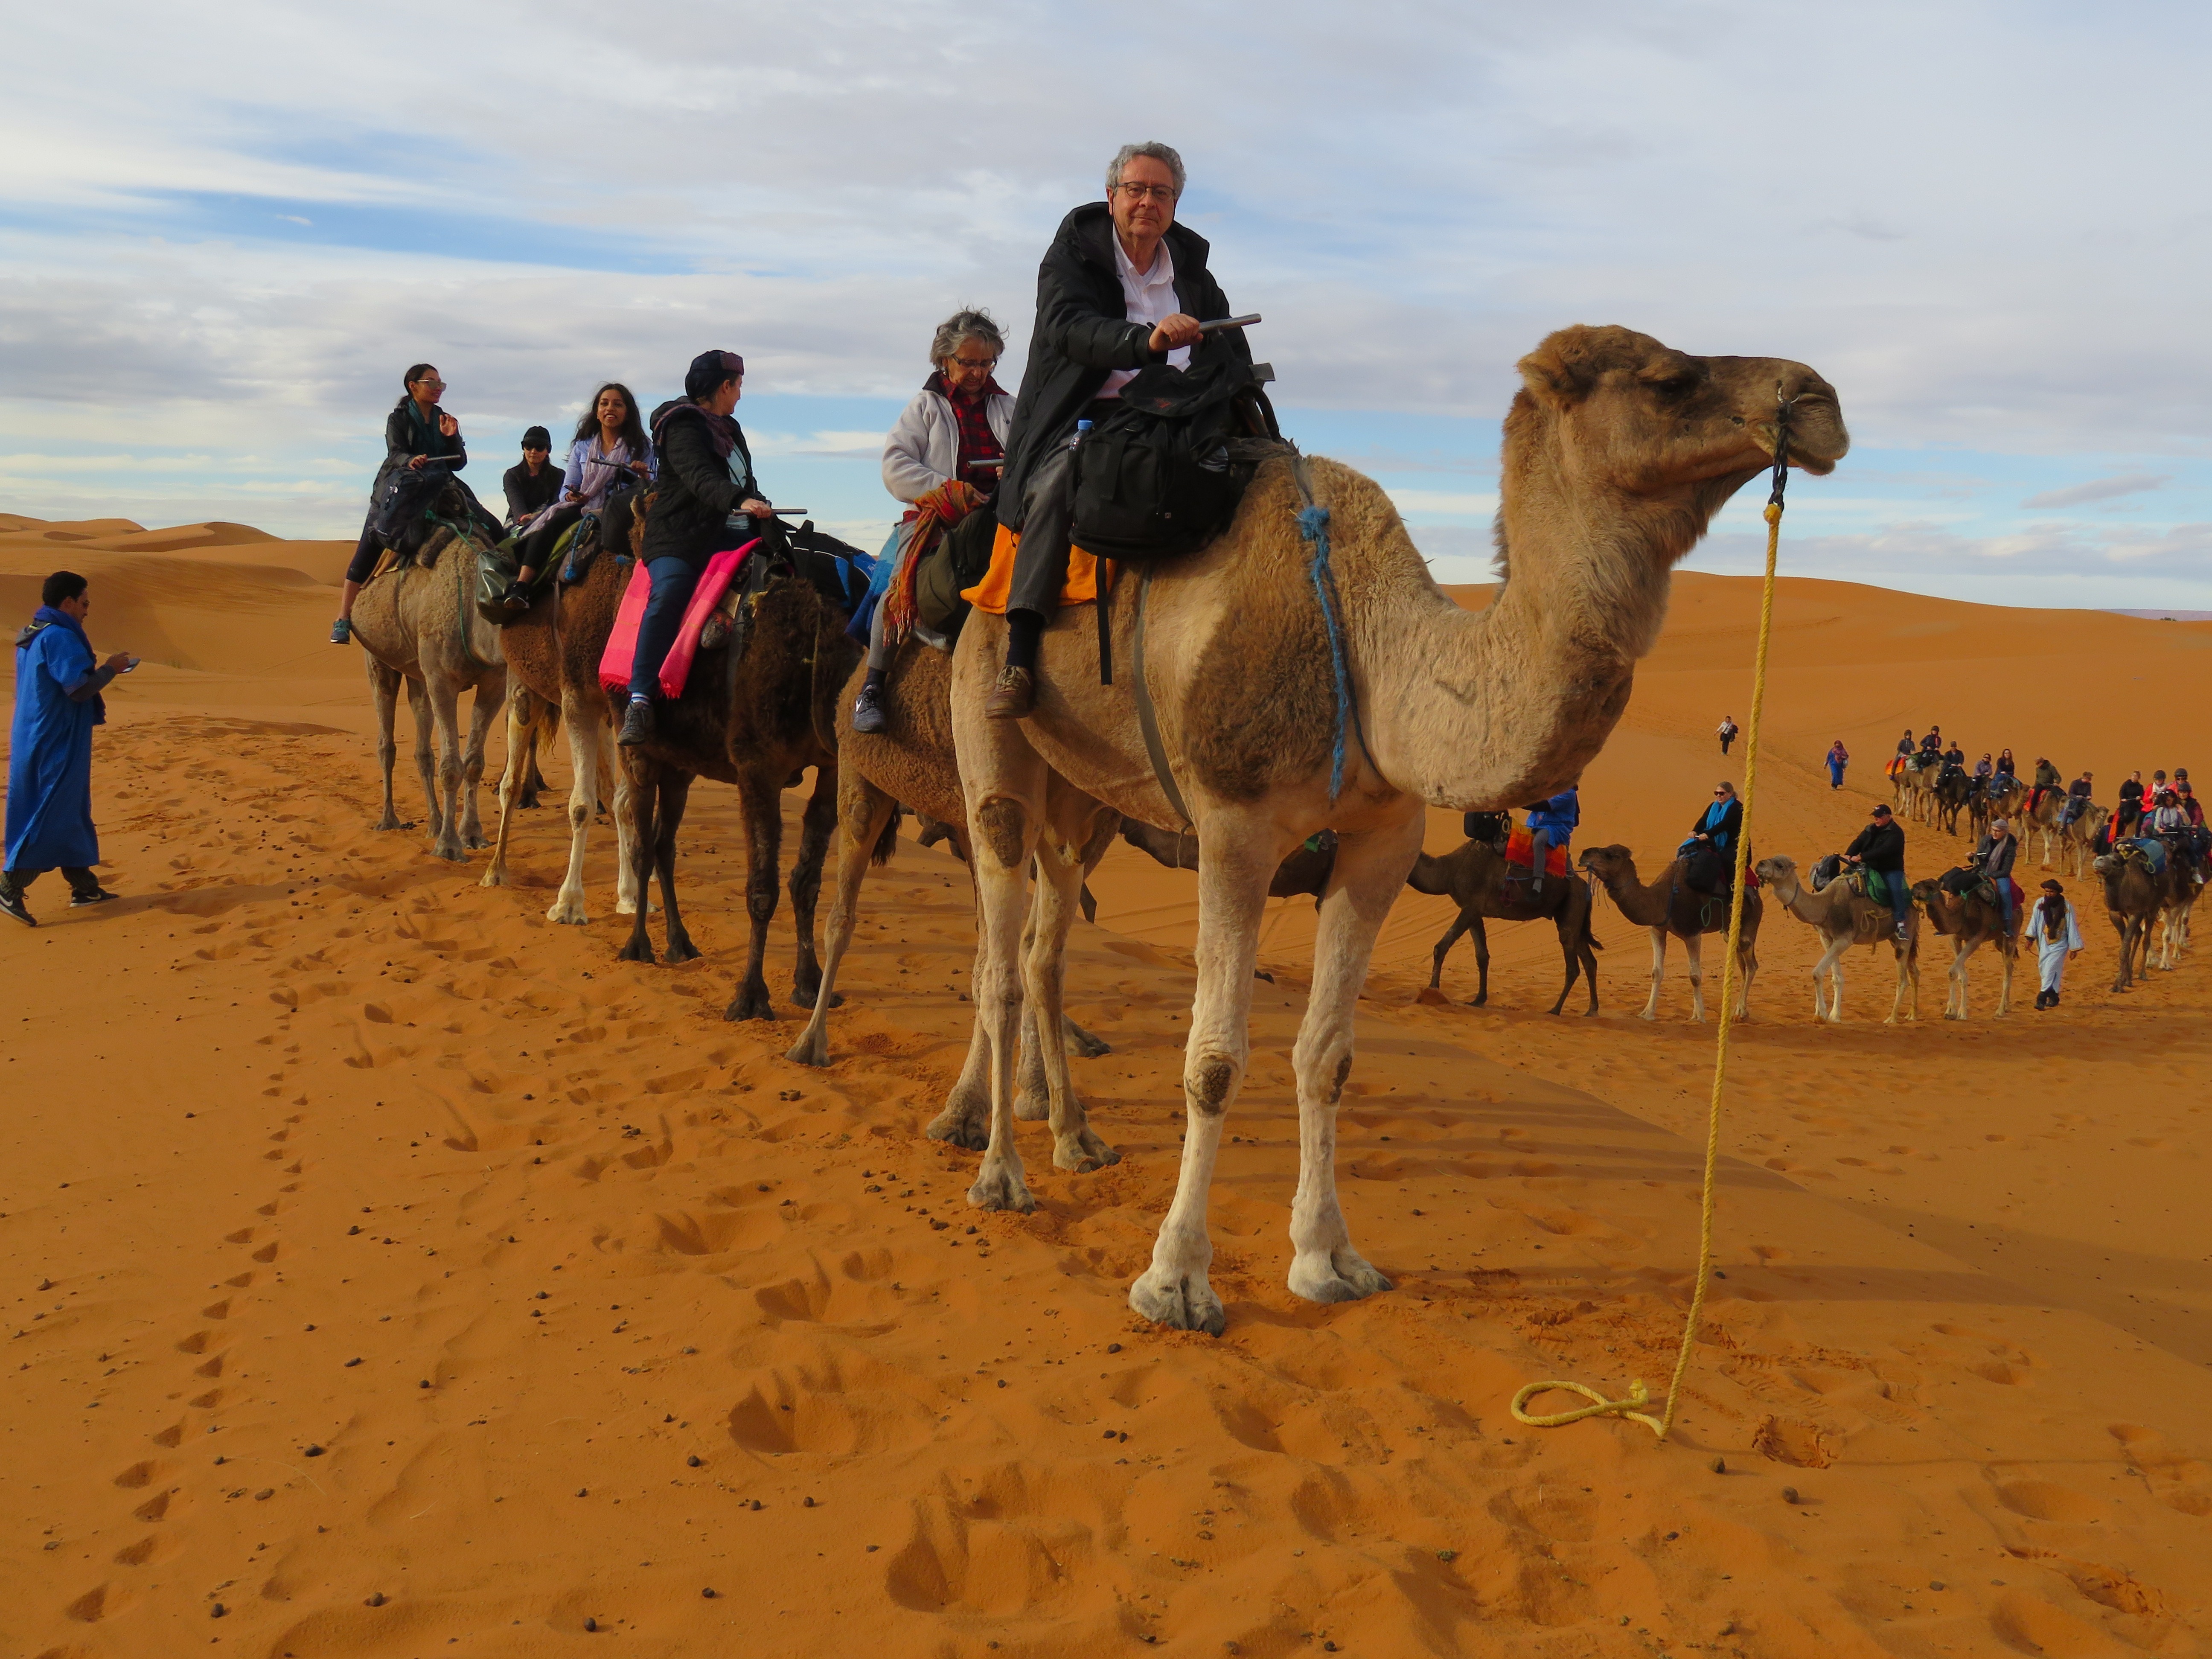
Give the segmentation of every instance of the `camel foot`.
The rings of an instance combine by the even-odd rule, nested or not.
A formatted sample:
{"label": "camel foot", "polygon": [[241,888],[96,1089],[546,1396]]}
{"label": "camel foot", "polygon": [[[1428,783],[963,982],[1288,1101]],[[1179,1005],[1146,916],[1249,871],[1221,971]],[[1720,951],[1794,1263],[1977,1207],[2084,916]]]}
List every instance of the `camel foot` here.
{"label": "camel foot", "polygon": [[967,1195],[970,1206],[989,1211],[1010,1210],[1026,1214],[1036,1209],[1035,1199],[1028,1189],[1018,1165],[1010,1160],[986,1160]]}
{"label": "camel foot", "polygon": [[672,930],[669,936],[665,952],[665,960],[671,964],[697,959],[702,955],[690,939],[688,934],[679,930]]}
{"label": "camel foot", "polygon": [[1054,1163],[1059,1169],[1077,1173],[1089,1173],[1121,1162],[1121,1155],[1085,1125],[1056,1139]]}
{"label": "camel foot", "polygon": [[969,1093],[957,1085],[940,1112],[925,1128],[927,1139],[948,1143],[972,1152],[981,1152],[988,1148],[989,1107],[988,1096],[979,1090]]}
{"label": "camel foot", "polygon": [[1062,1016],[1067,1051],[1079,1057],[1088,1059],[1099,1057],[1113,1052],[1110,1044],[1086,1030],[1073,1020]]}
{"label": "camel foot", "polygon": [[400,821],[392,811],[387,811],[371,827],[377,831],[410,830],[416,827],[415,821]]}
{"label": "camel foot", "polygon": [[1132,1284],[1128,1299],[1132,1309],[1152,1322],[1176,1329],[1200,1331],[1218,1337],[1225,1328],[1225,1310],[1202,1273],[1180,1277],[1155,1267]]}
{"label": "camel foot", "polygon": [[489,888],[498,888],[507,884],[507,877],[504,865],[495,862],[487,871],[478,884]]}
{"label": "camel foot", "polygon": [[470,832],[463,837],[463,845],[470,850],[482,850],[494,844],[479,830]]}
{"label": "camel foot", "polygon": [[586,908],[580,895],[564,892],[557,896],[555,902],[545,914],[547,921],[562,925],[584,926],[588,921]]}
{"label": "camel foot", "polygon": [[734,1022],[750,1020],[775,1021],[775,1018],[772,1000],[764,984],[752,983],[741,986],[725,1013],[725,1021]]}
{"label": "camel foot", "polygon": [[1644,1021],[1656,1023],[1657,1018],[1656,1012],[1650,1008],[1640,1012],[1638,1017]]}
{"label": "camel foot", "polygon": [[657,960],[649,939],[640,934],[634,934],[618,954],[618,960],[651,964]]}
{"label": "camel foot", "polygon": [[1962,1013],[1947,1012],[1942,1017],[1946,1021],[1965,1021],[1968,1017]]}
{"label": "camel foot", "polygon": [[1289,1289],[1304,1299],[1324,1304],[1355,1300],[1394,1288],[1390,1280],[1347,1246],[1329,1253],[1317,1251],[1296,1258],[1288,1278]]}
{"label": "camel foot", "polygon": [[830,1063],[826,1030],[811,1023],[799,1040],[786,1053],[786,1058],[792,1062],[818,1068],[826,1068]]}
{"label": "camel foot", "polygon": [[[811,1010],[816,1007],[819,994],[819,978],[811,983],[799,982],[794,984],[792,999],[795,1006]],[[833,992],[828,1006],[833,1009],[842,1006],[845,1000],[842,994]]]}
{"label": "camel foot", "polygon": [[466,852],[457,842],[434,845],[433,851],[434,856],[450,862],[465,863],[468,860]]}

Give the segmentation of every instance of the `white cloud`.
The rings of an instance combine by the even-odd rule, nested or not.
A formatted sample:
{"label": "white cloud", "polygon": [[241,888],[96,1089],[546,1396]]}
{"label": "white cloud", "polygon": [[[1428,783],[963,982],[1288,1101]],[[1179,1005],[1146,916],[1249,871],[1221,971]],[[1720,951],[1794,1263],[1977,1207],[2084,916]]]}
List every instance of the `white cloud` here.
{"label": "white cloud", "polygon": [[2039,493],[2028,497],[2022,504],[2030,508],[2058,508],[2122,498],[2156,489],[2171,480],[2164,474],[2130,473]]}

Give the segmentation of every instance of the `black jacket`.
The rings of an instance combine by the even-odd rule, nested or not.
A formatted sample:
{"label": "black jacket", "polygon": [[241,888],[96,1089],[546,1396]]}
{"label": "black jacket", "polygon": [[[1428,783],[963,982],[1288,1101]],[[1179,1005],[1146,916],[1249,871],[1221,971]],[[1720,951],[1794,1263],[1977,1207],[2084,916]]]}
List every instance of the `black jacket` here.
{"label": "black jacket", "polygon": [[1846,856],[1859,859],[1867,867],[1888,872],[1904,869],[1905,836],[1903,828],[1893,821],[1881,825],[1870,824],[1862,830],[1846,849]]}
{"label": "black jacket", "polygon": [[1692,835],[1705,834],[1709,836],[1712,845],[1723,851],[1732,851],[1736,836],[1741,832],[1743,821],[1743,810],[1741,798],[1731,798],[1718,825],[1708,829],[1705,814],[1710,809],[1702,810],[1691,829]]}
{"label": "black jacket", "polygon": [[383,486],[392,473],[406,466],[413,457],[419,454],[444,458],[451,470],[458,471],[468,464],[464,439],[458,434],[449,440],[436,429],[434,422],[442,410],[434,407],[431,426],[426,428],[412,412],[412,398],[403,397],[388,414],[386,427],[386,455],[377,473],[372,487],[372,504],[381,495]]}
{"label": "black jacket", "polygon": [[660,461],[656,491],[647,523],[642,553],[645,560],[678,556],[702,568],[713,554],[750,538],[748,532],[732,532],[726,522],[739,501],[759,495],[742,429],[732,417],[714,416],[688,400],[678,398],[653,411],[651,435]]}
{"label": "black jacket", "polygon": [[[1167,358],[1149,349],[1150,325],[1128,320],[1115,259],[1110,208],[1103,200],[1077,207],[1064,218],[1040,266],[1036,313],[1027,361],[1008,437],[1004,480],[996,499],[1000,520],[1018,530],[1028,480],[1045,456],[1066,441],[1113,370],[1140,368]],[[1202,321],[1228,316],[1232,308],[1206,267],[1209,246],[1205,239],[1179,222],[1170,227],[1164,241],[1174,264],[1173,286],[1181,311]],[[1224,357],[1252,361],[1243,330],[1229,330],[1203,338],[1192,350],[1191,367]]]}
{"label": "black jacket", "polygon": [[1993,879],[2010,877],[2018,849],[2018,839],[2008,835],[2000,843],[1995,836],[1984,835],[1976,848],[1976,856],[1981,859],[1983,873]]}
{"label": "black jacket", "polygon": [[555,502],[560,494],[564,472],[548,458],[535,477],[532,477],[526,462],[518,462],[503,474],[502,482],[509,525]]}

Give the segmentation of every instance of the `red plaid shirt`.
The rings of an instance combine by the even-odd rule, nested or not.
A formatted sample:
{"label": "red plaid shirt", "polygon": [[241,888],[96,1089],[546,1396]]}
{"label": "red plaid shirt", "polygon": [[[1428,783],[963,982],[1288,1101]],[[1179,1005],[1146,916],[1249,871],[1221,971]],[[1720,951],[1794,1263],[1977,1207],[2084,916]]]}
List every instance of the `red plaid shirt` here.
{"label": "red plaid shirt", "polygon": [[955,476],[987,496],[994,495],[1001,476],[1000,468],[977,468],[976,462],[1003,459],[1004,451],[991,426],[988,416],[988,398],[1004,393],[993,379],[988,381],[981,392],[971,397],[953,391],[940,371],[932,375],[925,386],[945,399],[953,412],[958,428],[958,463]]}

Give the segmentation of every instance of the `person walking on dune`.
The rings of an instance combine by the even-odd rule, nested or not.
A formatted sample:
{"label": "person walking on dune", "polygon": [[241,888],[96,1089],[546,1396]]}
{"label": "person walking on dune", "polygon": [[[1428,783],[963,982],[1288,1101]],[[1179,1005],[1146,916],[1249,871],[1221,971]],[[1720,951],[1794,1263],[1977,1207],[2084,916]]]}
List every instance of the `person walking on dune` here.
{"label": "person walking on dune", "polygon": [[1826,763],[1830,773],[1832,790],[1840,790],[1850,757],[1842,739],[1839,738],[1833,742],[1826,757]]}
{"label": "person walking on dune", "polygon": [[116,896],[102,889],[92,868],[100,860],[90,799],[92,727],[106,720],[101,691],[118,675],[137,666],[136,659],[121,652],[98,661],[82,626],[90,606],[87,578],[66,570],[52,573],[43,583],[41,605],[16,640],[16,682],[6,815],[4,866],[0,866],[0,910],[28,926],[37,925],[27,905],[26,890],[40,876],[58,866],[70,884],[73,908],[100,903]]}
{"label": "person walking on dune", "polygon": [[1716,732],[1723,755],[1726,756],[1740,730],[1731,714],[1724,714],[1723,720],[1717,728]]}
{"label": "person walking on dune", "polygon": [[2041,884],[2042,896],[2030,913],[2028,930],[2037,948],[2040,987],[2035,1005],[2038,1011],[2058,1006],[2066,963],[2083,949],[2084,943],[2075,911],[2057,879],[2045,879]]}

